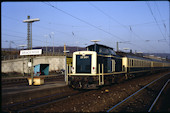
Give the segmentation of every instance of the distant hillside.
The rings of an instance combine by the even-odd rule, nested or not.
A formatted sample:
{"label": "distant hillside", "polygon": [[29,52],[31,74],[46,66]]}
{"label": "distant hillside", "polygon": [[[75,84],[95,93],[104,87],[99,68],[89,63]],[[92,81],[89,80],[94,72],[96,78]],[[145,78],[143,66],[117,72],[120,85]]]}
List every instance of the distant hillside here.
{"label": "distant hillside", "polygon": [[[79,51],[86,50],[86,48],[78,47],[73,47],[75,46],[71,47],[73,46],[67,46],[66,49],[67,50],[71,51],[69,52],[72,53],[78,50]],[[64,51],[64,47],[58,46],[60,47],[54,47],[54,52],[63,52]],[[32,49],[43,49],[43,51],[46,51],[46,47],[35,47]],[[49,52],[53,52],[53,47],[47,47],[47,51]]]}
{"label": "distant hillside", "polygon": [[145,55],[153,55],[159,57],[170,59],[170,54],[168,53],[142,53]]}
{"label": "distant hillside", "polygon": [[[69,52],[72,53],[78,50],[79,51],[86,50],[86,48],[80,47],[70,46],[66,46],[66,50],[67,50],[71,51]],[[20,51],[18,49],[12,48],[1,48],[1,52],[2,52],[6,51],[7,54],[7,50],[9,52],[11,53],[12,52],[13,53],[15,51]],[[63,53],[64,49],[64,47],[60,46],[58,47],[54,47],[54,52],[59,52]],[[43,49],[43,51],[46,51],[46,47],[34,47],[31,49]],[[47,51],[49,52],[53,52],[53,47],[47,47]]]}
{"label": "distant hillside", "polygon": [[[6,55],[13,54],[11,55],[18,54],[19,54],[19,50],[14,48],[8,49],[10,48],[1,48],[1,56]],[[159,57],[167,58],[170,59],[170,53],[143,53],[143,55],[153,55]],[[67,50],[71,51],[69,52],[72,53],[78,50],[79,51],[86,50],[86,48],[84,47],[68,46],[66,46],[66,50]],[[62,46],[58,46],[60,47],[54,47],[54,51],[56,52],[60,52],[63,53],[64,49],[64,47]],[[33,47],[33,49],[43,49],[44,53],[46,51],[46,47]],[[53,52],[53,47],[47,47],[47,51],[49,52]],[[11,52],[8,51],[12,50],[11,51]]]}

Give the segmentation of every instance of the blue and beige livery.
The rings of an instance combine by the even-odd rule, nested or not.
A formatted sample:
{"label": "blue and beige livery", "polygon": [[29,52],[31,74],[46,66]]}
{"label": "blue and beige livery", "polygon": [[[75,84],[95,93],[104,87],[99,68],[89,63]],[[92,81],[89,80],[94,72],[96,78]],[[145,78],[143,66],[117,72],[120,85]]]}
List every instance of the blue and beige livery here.
{"label": "blue and beige livery", "polygon": [[117,55],[113,49],[113,48],[104,45],[98,44],[94,44],[87,47],[87,51],[77,51],[73,53],[73,62],[72,67],[68,66],[68,70],[70,70],[71,71],[67,72],[67,77],[66,81],[68,85],[74,88],[78,88],[87,89],[97,88],[98,86],[107,85],[117,82],[117,81],[123,79],[121,80],[127,79],[140,73],[144,73],[153,72],[157,70],[166,69],[170,68],[170,63],[146,58],[142,57],[139,57],[127,54],[122,56],[123,55]]}

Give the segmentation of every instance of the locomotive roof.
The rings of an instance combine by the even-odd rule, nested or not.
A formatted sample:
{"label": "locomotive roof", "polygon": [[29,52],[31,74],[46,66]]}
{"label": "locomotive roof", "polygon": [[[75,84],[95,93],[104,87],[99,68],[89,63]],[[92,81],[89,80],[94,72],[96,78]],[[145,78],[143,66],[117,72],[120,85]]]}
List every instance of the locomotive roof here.
{"label": "locomotive roof", "polygon": [[[118,52],[117,52],[114,54],[118,57],[125,57],[138,59],[143,60],[153,61],[160,62],[166,62],[168,61],[163,61],[154,59],[148,58],[141,56],[136,55],[132,53]],[[115,50],[111,47],[100,44],[98,44],[96,43],[97,46],[102,47],[113,50],[113,51]],[[93,47],[91,46],[95,46],[95,44],[93,44],[88,46],[85,48]]]}
{"label": "locomotive roof", "polygon": [[[98,43],[94,44],[93,44],[86,47],[87,48],[90,50],[95,51],[99,54],[106,55],[115,55],[116,57],[116,54],[113,48],[100,44],[97,44]],[[96,49],[95,46],[95,44],[96,45]]]}
{"label": "locomotive roof", "polygon": [[[98,45],[98,46],[110,49],[114,50],[113,49],[112,47],[111,49],[111,47],[100,44],[95,43],[97,44],[96,45]],[[86,48],[90,47],[95,45],[96,44],[93,44],[86,47]]]}

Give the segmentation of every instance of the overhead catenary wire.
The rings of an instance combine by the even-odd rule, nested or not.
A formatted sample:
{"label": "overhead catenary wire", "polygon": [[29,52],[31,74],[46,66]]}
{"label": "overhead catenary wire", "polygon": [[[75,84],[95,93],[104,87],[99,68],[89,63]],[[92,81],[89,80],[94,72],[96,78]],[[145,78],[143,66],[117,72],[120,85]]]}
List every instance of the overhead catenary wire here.
{"label": "overhead catenary wire", "polygon": [[[132,30],[134,31],[135,30],[132,25]],[[68,31],[67,33],[69,36],[71,34],[71,30],[69,35]],[[74,32],[76,35],[77,37],[77,34],[74,30]],[[19,20],[20,22],[22,21],[20,20]],[[39,25],[38,23],[37,27]],[[106,37],[109,38],[111,37]],[[51,2],[50,4],[52,4]],[[45,25],[44,27],[46,27]],[[12,18],[11,17],[11,19],[12,19]],[[36,26],[36,25],[35,24],[35,26]],[[95,24],[95,26],[96,26],[96,25]],[[98,26],[97,25],[97,27],[98,27]],[[48,28],[47,27],[47,29],[48,29]],[[102,29],[102,28],[101,27],[101,29]],[[129,28],[128,27],[128,29],[129,29]],[[104,30],[105,30],[105,29],[104,28]],[[64,32],[63,31],[63,33],[64,33]],[[112,34],[113,34],[113,33],[112,32]],[[111,36],[112,36],[112,35],[111,34]],[[150,43],[149,42],[149,44],[150,44]]]}
{"label": "overhead catenary wire", "polygon": [[[158,5],[156,3],[156,1],[154,2],[157,9],[160,17],[163,24],[163,28],[164,27],[166,32],[165,35],[165,37],[167,32],[168,33],[167,31],[167,30],[164,20],[162,18]],[[167,36],[169,35],[167,34]]]}
{"label": "overhead catenary wire", "polygon": [[[111,16],[107,14],[103,11],[91,3],[89,1],[90,6],[91,5],[98,10],[108,17],[122,26],[126,29],[133,33],[135,36],[142,40],[143,40],[140,36],[135,33],[133,29],[132,31],[132,25],[129,26],[131,26],[130,30],[129,27],[121,23],[115,19]],[[149,45],[152,49],[155,49],[153,46]],[[137,45],[135,44],[131,43],[134,45]],[[146,24],[148,23],[143,23]],[[138,44],[137,46],[139,47]]]}
{"label": "overhead catenary wire", "polygon": [[[162,21],[163,25],[163,26],[165,29],[165,37],[167,32],[167,37],[168,37],[169,41],[169,52],[170,50],[170,34],[169,37],[168,36],[168,30],[167,29],[164,21],[163,20],[160,12],[157,4],[156,5],[156,1],[154,2],[157,9],[160,17]],[[169,33],[170,33],[170,32],[169,31]]]}
{"label": "overhead catenary wire", "polygon": [[[149,2],[146,1],[146,3],[150,11],[152,16],[157,24],[159,30],[165,40],[166,40],[166,37],[164,36],[160,27],[155,16],[154,15],[149,3]],[[168,45],[169,45],[167,41],[166,41]]]}
{"label": "overhead catenary wire", "polygon": [[56,9],[57,10],[66,14],[84,23],[85,23],[90,26],[102,31],[110,35],[123,41],[125,41],[123,39],[105,30],[101,29],[101,28],[94,25],[88,22],[73,15],[69,13],[54,6],[49,3],[47,4],[48,3],[42,2],[45,3],[47,5],[48,5]]}
{"label": "overhead catenary wire", "polygon": [[[130,26],[130,30],[129,27],[121,23],[115,19],[111,16],[106,13],[96,6],[94,5],[90,2],[88,2],[89,4],[100,12],[102,13],[109,18],[122,26],[124,26],[122,27],[126,29],[135,35],[139,38],[143,40],[140,36],[135,33],[134,32],[132,29],[131,24]],[[140,46],[133,43],[130,44],[140,47],[138,48],[142,48]],[[149,46],[153,48],[151,49],[156,49],[152,46],[151,45]]]}
{"label": "overhead catenary wire", "polygon": [[[47,5],[51,6],[51,7],[56,9],[57,10],[62,12],[78,20],[91,26],[98,29],[99,30],[100,30],[110,35],[123,41],[125,41],[123,39],[115,35],[113,35],[113,34],[98,27],[88,22],[77,17],[72,15],[73,14],[67,13],[67,12],[60,9],[52,5],[53,4],[42,2],[45,3]],[[134,45],[139,47],[139,45],[133,44]],[[141,47],[140,46],[140,48],[141,48]]]}
{"label": "overhead catenary wire", "polygon": [[[5,34],[1,34],[4,35],[14,37],[19,38],[23,38],[21,39],[25,38],[26,41],[26,38],[21,36],[11,35]],[[36,39],[32,39],[32,40],[44,43],[47,43],[44,41]],[[4,40],[3,42],[5,42]],[[23,40],[22,39],[22,41],[23,41]]]}
{"label": "overhead catenary wire", "polygon": [[[62,31],[58,31],[56,30],[54,31],[68,36],[71,36],[71,32],[70,34]],[[44,29],[48,29],[48,30],[52,28],[48,28],[40,25],[35,25],[33,26],[38,27]],[[21,38],[25,38],[27,37],[14,36],[16,35],[2,34],[8,36],[9,36],[13,37],[11,36]],[[21,21],[21,20],[14,18],[13,18],[3,15],[4,17],[14,20]],[[26,34],[25,33],[12,30],[8,29],[6,29],[6,30],[18,33]],[[33,35],[36,36],[41,37],[43,36]],[[31,40],[35,40],[37,39],[33,39]],[[53,28],[52,30],[54,30]],[[64,41],[63,43],[65,43]],[[39,41],[40,41],[40,40],[39,39]],[[55,42],[55,44],[56,44],[56,43]]]}

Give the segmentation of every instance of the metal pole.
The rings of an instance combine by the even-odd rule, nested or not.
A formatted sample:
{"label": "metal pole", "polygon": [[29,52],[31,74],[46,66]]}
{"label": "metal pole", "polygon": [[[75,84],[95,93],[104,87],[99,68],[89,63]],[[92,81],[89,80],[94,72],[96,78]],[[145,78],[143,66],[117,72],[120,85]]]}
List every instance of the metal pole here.
{"label": "metal pole", "polygon": [[99,71],[98,69],[99,73],[98,71],[99,75],[99,85],[101,85],[100,74],[100,63],[98,66]]}
{"label": "metal pole", "polygon": [[[32,86],[34,84],[33,77],[33,57],[31,55],[31,74],[32,82]],[[30,23],[31,29],[30,33],[31,37],[30,35],[31,43],[30,46],[31,44],[30,48],[32,51],[32,23]]]}
{"label": "metal pole", "polygon": [[118,43],[120,42],[117,42],[117,51],[119,51]]}
{"label": "metal pole", "polygon": [[[32,85],[34,85],[34,82],[33,79],[34,81],[33,76],[33,57],[31,55],[31,75],[32,81]],[[31,27],[31,34],[30,32],[31,38],[31,48],[30,48],[32,51],[32,22],[30,23]]]}
{"label": "metal pole", "polygon": [[66,71],[65,69],[66,75],[65,77],[66,81],[66,85],[68,85],[68,73],[69,75],[68,68],[69,70],[68,65],[67,63],[66,65]]}
{"label": "metal pole", "polygon": [[30,23],[31,29],[30,33],[31,37],[31,45],[30,49],[32,49],[32,22]]}
{"label": "metal pole", "polygon": [[23,78],[24,76],[24,55],[23,57]]}
{"label": "metal pole", "polygon": [[[27,22],[27,49],[30,50],[30,24],[31,23]],[[27,72],[28,70],[28,74],[30,74],[30,69],[29,66]],[[28,62],[30,62],[30,56],[28,56]],[[27,16],[27,19],[30,19],[30,16]]]}
{"label": "metal pole", "polygon": [[[24,76],[24,55],[23,57],[23,78]],[[24,48],[23,47],[23,49],[24,49]]]}
{"label": "metal pole", "polygon": [[[32,49],[32,23],[36,21],[40,21],[41,20],[37,18],[35,19],[30,19],[30,16],[27,16],[27,20],[22,21],[25,23],[27,23],[27,39],[28,41],[27,46],[29,47],[27,47],[29,50]],[[32,81],[32,85],[33,83],[33,66],[32,68],[33,64],[33,60],[32,62],[33,58],[31,57],[30,59],[30,56],[28,56],[28,61],[29,63],[31,59],[31,68],[29,71],[29,67],[28,70],[28,74],[29,72],[30,71],[31,71]]]}
{"label": "metal pole", "polygon": [[46,38],[46,57],[47,55],[47,36]]}
{"label": "metal pole", "polygon": [[104,85],[104,67],[102,63],[102,85]]}
{"label": "metal pole", "polygon": [[54,35],[53,37],[53,57],[54,55]]}
{"label": "metal pole", "polygon": [[66,45],[64,43],[64,54],[66,57]]}
{"label": "metal pole", "polygon": [[34,84],[33,77],[33,57],[31,55],[31,73],[32,85]]}

